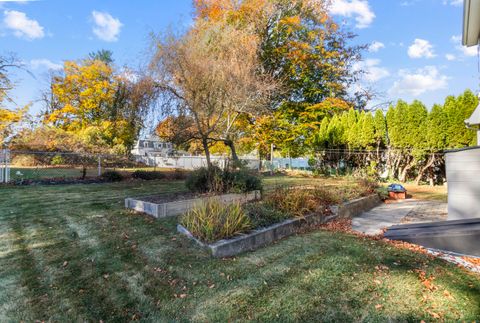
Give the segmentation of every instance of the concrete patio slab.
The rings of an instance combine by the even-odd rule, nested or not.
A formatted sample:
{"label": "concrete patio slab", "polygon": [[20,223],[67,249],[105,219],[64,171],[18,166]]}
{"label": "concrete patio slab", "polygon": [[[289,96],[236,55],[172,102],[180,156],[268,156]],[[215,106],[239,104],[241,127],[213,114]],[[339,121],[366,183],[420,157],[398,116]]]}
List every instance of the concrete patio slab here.
{"label": "concrete patio slab", "polygon": [[370,235],[376,235],[382,233],[383,229],[390,226],[401,223],[402,219],[406,217],[413,209],[424,201],[409,199],[407,200],[399,200],[395,203],[383,204],[368,211],[363,213],[359,216],[352,219],[352,229],[358,232]]}

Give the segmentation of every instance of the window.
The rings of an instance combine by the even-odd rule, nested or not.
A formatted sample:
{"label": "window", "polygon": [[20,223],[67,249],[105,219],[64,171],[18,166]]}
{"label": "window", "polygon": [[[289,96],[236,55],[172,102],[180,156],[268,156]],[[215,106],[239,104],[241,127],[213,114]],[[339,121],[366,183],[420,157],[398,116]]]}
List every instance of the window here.
{"label": "window", "polygon": [[148,148],[148,141],[144,141],[144,148]]}

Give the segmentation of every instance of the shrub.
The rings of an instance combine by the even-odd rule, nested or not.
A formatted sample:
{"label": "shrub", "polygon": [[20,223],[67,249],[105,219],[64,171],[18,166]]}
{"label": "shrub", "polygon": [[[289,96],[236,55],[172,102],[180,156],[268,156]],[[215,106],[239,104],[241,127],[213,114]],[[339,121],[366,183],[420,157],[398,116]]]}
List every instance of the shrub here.
{"label": "shrub", "polygon": [[63,165],[65,164],[64,157],[63,159],[62,155],[56,155],[51,159],[50,164],[53,166]]}
{"label": "shrub", "polygon": [[233,182],[232,180],[231,186],[232,186],[230,190],[236,192],[243,192],[243,193],[252,191],[257,190],[262,190],[262,182],[260,178],[247,172],[242,170],[232,173],[233,177]]}
{"label": "shrub", "polygon": [[169,178],[173,179],[174,180],[183,180],[187,178],[187,173],[185,170],[179,169],[175,169],[174,171],[169,173]]}
{"label": "shrub", "polygon": [[217,192],[221,193],[226,192],[247,192],[255,190],[261,190],[262,186],[261,179],[243,170],[235,171],[222,170],[218,167],[214,167],[210,170],[204,168],[200,168],[192,172],[187,176],[186,185],[189,190],[193,192]]}
{"label": "shrub", "polygon": [[100,176],[106,181],[113,182],[117,182],[122,181],[124,177],[123,176],[122,174],[116,171],[106,171]]}
{"label": "shrub", "polygon": [[34,155],[27,155],[21,154],[13,157],[11,161],[11,164],[17,166],[31,167],[36,166],[40,164],[37,160]]}
{"label": "shrub", "polygon": [[340,201],[339,197],[335,195],[331,192],[318,187],[311,189],[280,188],[273,191],[266,195],[265,202],[280,211],[299,217],[312,213],[322,212],[325,206],[336,204]]}
{"label": "shrub", "polygon": [[278,223],[283,221],[293,216],[292,215],[284,212],[275,208],[275,207],[264,202],[255,202],[253,203],[246,204],[244,208],[246,212],[252,223],[253,227],[257,228],[260,227],[264,227]]}
{"label": "shrub", "polygon": [[157,171],[151,171],[137,170],[132,173],[132,178],[144,180],[156,180],[165,178],[165,174],[161,172]]}
{"label": "shrub", "polygon": [[196,237],[206,242],[211,242],[231,237],[237,234],[248,230],[252,227],[250,219],[242,208],[240,204],[234,204],[226,205],[215,200],[209,200],[185,213],[181,218],[180,223],[192,233]]}
{"label": "shrub", "polygon": [[381,186],[377,188],[376,191],[382,200],[385,200],[389,198],[389,195],[388,188],[384,186]]}
{"label": "shrub", "polygon": [[200,168],[193,171],[187,176],[185,184],[188,189],[193,192],[197,192],[202,193],[210,191],[210,185],[209,185],[211,173],[215,172],[217,170],[210,171],[206,168]]}
{"label": "shrub", "polygon": [[378,186],[377,182],[367,178],[361,178],[363,179],[359,179],[357,183],[358,183],[359,188],[365,193],[367,194],[371,194],[375,193],[378,187]]}

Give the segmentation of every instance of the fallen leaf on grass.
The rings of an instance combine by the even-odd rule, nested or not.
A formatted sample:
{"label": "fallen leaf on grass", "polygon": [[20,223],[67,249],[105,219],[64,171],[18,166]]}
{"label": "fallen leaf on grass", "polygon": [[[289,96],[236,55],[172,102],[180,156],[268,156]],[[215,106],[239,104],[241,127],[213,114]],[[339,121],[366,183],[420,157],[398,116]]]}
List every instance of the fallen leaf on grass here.
{"label": "fallen leaf on grass", "polygon": [[443,294],[445,294],[443,295],[450,299],[453,299],[454,298],[448,290],[445,290]]}
{"label": "fallen leaf on grass", "polygon": [[384,307],[382,306],[384,305],[378,304],[376,306],[375,304],[375,309],[378,310]]}
{"label": "fallen leaf on grass", "polygon": [[438,313],[428,310],[427,309],[427,313],[431,315],[434,319],[440,319],[441,317]]}
{"label": "fallen leaf on grass", "polygon": [[213,284],[208,287],[211,289],[213,289],[215,286],[215,284]]}

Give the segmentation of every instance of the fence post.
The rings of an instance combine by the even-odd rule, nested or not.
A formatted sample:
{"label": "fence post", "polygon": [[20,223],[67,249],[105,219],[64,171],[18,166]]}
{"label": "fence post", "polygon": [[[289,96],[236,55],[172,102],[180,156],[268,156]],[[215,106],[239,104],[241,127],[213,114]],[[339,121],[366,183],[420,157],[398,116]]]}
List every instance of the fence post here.
{"label": "fence post", "polygon": [[98,155],[98,176],[101,176],[102,174],[101,159],[101,155]]}
{"label": "fence post", "polygon": [[1,161],[0,168],[0,183],[4,183],[5,181],[5,177],[4,179],[5,173],[4,166],[4,162],[6,158],[5,151],[5,149],[2,149],[0,155],[0,163]]}
{"label": "fence post", "polygon": [[2,164],[0,168],[0,183],[7,183],[10,181],[10,177],[9,158],[9,151],[8,149],[4,149],[1,151],[3,156]]}
{"label": "fence post", "polygon": [[5,165],[6,163],[5,172],[5,183],[11,182],[10,181],[10,152],[7,148],[6,150],[6,158]]}

